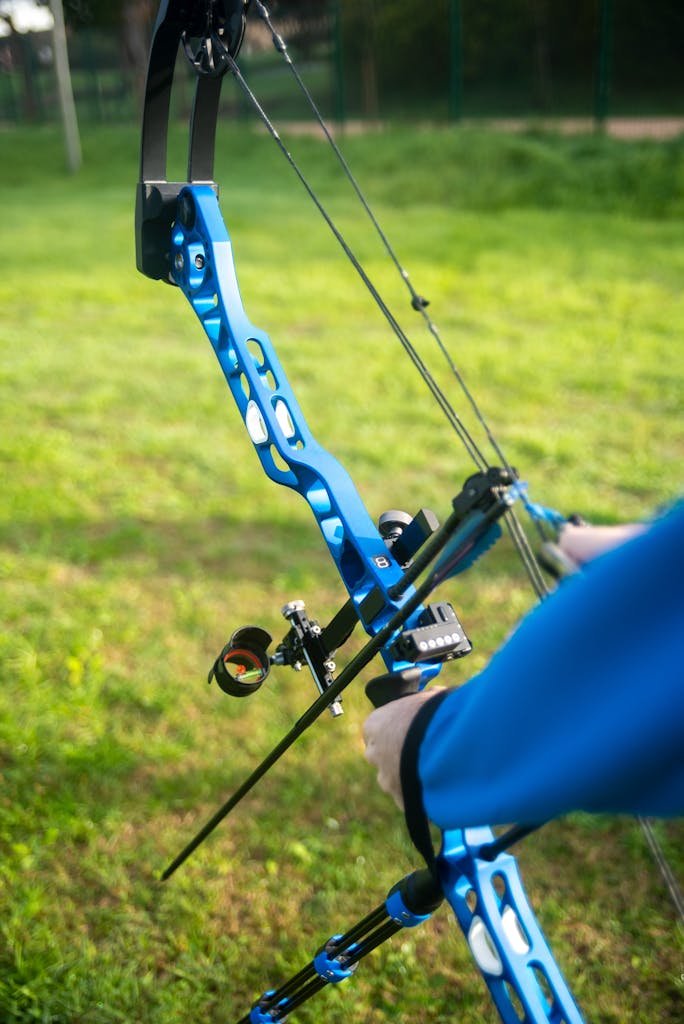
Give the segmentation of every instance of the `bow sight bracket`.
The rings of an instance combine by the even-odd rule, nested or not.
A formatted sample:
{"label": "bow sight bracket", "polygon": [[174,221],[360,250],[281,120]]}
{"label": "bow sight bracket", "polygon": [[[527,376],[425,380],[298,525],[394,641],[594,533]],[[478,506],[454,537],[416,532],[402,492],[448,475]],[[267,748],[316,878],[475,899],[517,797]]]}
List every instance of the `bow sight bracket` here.
{"label": "bow sight bracket", "polygon": [[[222,78],[242,44],[249,0],[207,0],[191,3],[186,0],[166,0],[161,5],[153,32],[144,100],[141,145],[140,181],[137,188],[135,226],[137,269],[152,279],[174,283],[170,257],[170,239],[180,192],[187,184],[203,182],[219,193],[213,178],[215,136]],[[197,76],[192,111],[190,117],[187,180],[182,182],[167,181],[167,144],[172,89],[176,59],[181,45]]]}

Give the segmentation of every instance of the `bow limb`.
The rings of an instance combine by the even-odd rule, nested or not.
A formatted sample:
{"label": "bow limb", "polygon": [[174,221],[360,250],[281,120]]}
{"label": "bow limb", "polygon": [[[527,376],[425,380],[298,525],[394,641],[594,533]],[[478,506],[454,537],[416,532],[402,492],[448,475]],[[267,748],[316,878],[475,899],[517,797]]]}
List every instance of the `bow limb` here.
{"label": "bow limb", "polygon": [[523,887],[515,858],[503,852],[490,860],[487,856],[488,847],[496,842],[491,829],[484,828],[445,831],[437,864],[443,892],[459,923],[478,968],[503,1021],[507,1024],[519,1022],[555,1022],[559,1024],[582,1024],[582,1016],[543,934]]}

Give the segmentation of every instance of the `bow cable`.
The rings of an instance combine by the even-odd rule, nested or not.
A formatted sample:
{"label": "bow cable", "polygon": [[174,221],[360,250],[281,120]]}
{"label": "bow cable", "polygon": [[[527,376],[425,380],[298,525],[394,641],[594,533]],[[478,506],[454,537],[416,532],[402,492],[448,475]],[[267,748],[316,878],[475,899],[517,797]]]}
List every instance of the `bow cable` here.
{"label": "bow cable", "polygon": [[640,815],[638,821],[649,849],[659,869],[664,883],[668,891],[672,904],[679,916],[680,923],[684,928],[684,894],[660,842],[655,834],[651,820]]}
{"label": "bow cable", "polygon": [[235,79],[309,196],[400,342],[423,378],[479,470],[489,469],[489,463],[474,439],[454,409],[446,396],[374,284],[363,266],[284,143],[278,131],[245,79],[234,59],[228,54],[227,63]]}
{"label": "bow cable", "polygon": [[[403,265],[337,142],[317,104],[291,56],[283,36],[275,30],[267,6],[260,0],[255,0],[256,11],[271,35],[274,49],[281,54],[320,129],[324,134],[338,163],[372,224],[389,258],[411,296],[411,307],[422,315],[427,330],[432,336],[447,365],[460,387],[474,415],[502,466],[515,478],[517,474],[513,470],[500,444],[488,423],[454,358],[444,343],[437,326],[428,312],[429,301],[414,288],[409,271]],[[522,503],[543,542],[548,540],[541,520],[534,514],[524,495],[520,495]],[[512,521],[516,514],[512,512],[506,517],[510,532],[513,528]],[[542,574],[538,570],[538,578],[543,582]],[[512,537],[513,543],[518,547],[516,540]]]}
{"label": "bow cable", "polygon": [[442,340],[438,327],[427,312],[428,300],[417,292],[408,272],[401,262],[389,239],[378,220],[348,162],[336,142],[314,98],[300,74],[289,53],[284,39],[273,26],[268,9],[262,0],[255,0],[256,11],[266,25],[272,37],[274,47],[286,63],[327,141],[391,260],[410,294],[412,308],[422,315],[427,329],[433,337],[461,388],[494,451],[506,470],[515,475],[462,374]]}
{"label": "bow cable", "polygon": [[[356,255],[283,141],[278,131],[247,82],[233,57],[226,52],[226,62],[233,76],[324,220],[416,368],[478,469],[488,469],[490,465],[486,457],[426,365],[424,361],[388,306]],[[549,593],[548,588],[523,529],[510,509],[505,518],[511,538],[537,597],[541,599]],[[505,465],[514,479],[516,475],[502,456]]]}

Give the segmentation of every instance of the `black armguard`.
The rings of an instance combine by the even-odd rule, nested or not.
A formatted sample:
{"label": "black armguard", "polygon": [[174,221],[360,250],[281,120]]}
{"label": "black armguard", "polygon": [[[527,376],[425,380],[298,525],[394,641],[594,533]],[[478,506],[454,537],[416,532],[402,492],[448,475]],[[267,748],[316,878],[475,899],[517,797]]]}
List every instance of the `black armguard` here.
{"label": "black armguard", "polygon": [[445,698],[449,696],[452,690],[447,689],[425,702],[415,716],[409,728],[402,748],[400,764],[400,776],[407,828],[411,839],[416,848],[425,860],[429,869],[434,873],[435,869],[435,853],[432,843],[428,820],[423,804],[423,793],[418,771],[418,758],[420,746],[429,723]]}

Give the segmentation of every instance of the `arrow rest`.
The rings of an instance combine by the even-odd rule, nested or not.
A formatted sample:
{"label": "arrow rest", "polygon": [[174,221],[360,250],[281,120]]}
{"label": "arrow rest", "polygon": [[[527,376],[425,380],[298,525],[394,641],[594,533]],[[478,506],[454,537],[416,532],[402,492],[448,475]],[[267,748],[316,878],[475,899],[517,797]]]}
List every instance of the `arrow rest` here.
{"label": "arrow rest", "polygon": [[393,556],[404,570],[409,566],[413,557],[429,537],[436,532],[439,527],[439,521],[435,513],[429,509],[423,507],[413,516],[401,510],[388,510],[379,517],[378,524],[378,529],[386,544],[392,552]]}

